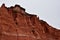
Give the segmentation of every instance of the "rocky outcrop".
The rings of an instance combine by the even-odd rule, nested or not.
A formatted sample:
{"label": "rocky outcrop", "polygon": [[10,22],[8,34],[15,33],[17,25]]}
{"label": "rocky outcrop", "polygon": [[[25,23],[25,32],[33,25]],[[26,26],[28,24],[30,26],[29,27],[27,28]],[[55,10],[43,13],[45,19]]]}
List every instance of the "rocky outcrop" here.
{"label": "rocky outcrop", "polygon": [[30,14],[26,12],[25,13],[25,9],[18,5],[16,5],[13,7],[14,6],[8,7],[6,7],[4,3],[0,8],[0,40],[60,40],[60,30],[58,30],[49,25],[48,23],[38,18],[37,15]]}

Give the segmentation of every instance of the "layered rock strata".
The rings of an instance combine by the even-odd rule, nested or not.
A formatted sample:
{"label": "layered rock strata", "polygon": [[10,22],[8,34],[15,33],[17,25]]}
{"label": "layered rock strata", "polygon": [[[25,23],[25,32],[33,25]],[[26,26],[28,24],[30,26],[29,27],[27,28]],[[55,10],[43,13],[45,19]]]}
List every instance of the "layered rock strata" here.
{"label": "layered rock strata", "polygon": [[60,40],[60,30],[58,30],[49,25],[48,23],[38,18],[37,15],[30,14],[26,12],[25,13],[25,9],[18,5],[16,5],[13,7],[14,6],[8,7],[6,7],[4,3],[0,8],[0,40]]}

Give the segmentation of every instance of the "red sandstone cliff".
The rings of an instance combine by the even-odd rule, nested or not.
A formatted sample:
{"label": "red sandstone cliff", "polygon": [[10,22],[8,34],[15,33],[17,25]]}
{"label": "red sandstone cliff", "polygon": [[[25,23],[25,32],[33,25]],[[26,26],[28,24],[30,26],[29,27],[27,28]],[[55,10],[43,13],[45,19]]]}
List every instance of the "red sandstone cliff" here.
{"label": "red sandstone cliff", "polygon": [[16,5],[13,7],[14,6],[8,7],[7,7],[3,4],[0,8],[0,40],[60,40],[60,30],[58,30],[52,27],[46,22],[40,19],[35,15],[29,14],[26,12],[25,13],[25,9],[18,5]]}

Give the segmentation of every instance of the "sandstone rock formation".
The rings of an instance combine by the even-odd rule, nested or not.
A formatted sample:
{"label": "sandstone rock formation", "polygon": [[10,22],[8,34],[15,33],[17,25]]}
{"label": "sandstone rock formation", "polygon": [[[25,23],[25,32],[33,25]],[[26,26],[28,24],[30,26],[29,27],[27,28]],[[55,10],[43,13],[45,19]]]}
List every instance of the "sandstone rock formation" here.
{"label": "sandstone rock formation", "polygon": [[26,11],[25,13],[25,9],[18,5],[16,5],[13,7],[14,6],[8,7],[6,7],[4,3],[0,8],[0,40],[60,40],[60,30],[58,30],[49,25],[48,23],[38,18],[37,15],[28,14]]}

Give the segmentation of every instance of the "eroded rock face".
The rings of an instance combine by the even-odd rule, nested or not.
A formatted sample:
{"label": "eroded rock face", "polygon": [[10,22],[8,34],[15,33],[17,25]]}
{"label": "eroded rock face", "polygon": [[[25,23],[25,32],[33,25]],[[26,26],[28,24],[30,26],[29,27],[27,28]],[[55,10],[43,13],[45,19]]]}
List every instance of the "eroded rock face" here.
{"label": "eroded rock face", "polygon": [[24,11],[26,10],[18,5],[13,6],[15,7],[11,7],[7,8],[4,4],[0,7],[0,40],[60,40],[60,30],[58,30],[54,28],[49,25],[44,21],[40,19],[35,15],[29,14],[26,12]]}

